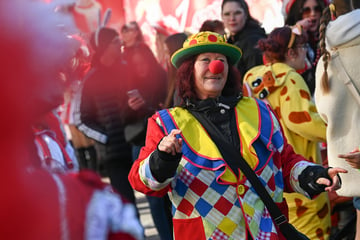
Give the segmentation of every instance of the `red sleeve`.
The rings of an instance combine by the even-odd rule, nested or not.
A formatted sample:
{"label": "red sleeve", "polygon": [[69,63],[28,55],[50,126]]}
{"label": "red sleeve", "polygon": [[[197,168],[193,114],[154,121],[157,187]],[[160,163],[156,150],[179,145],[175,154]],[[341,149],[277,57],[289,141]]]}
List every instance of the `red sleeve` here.
{"label": "red sleeve", "polygon": [[156,122],[157,114],[155,114],[150,118],[148,120],[147,133],[145,146],[141,150],[138,158],[133,164],[128,177],[129,181],[131,185],[135,190],[151,196],[157,196],[161,197],[167,193],[170,187],[167,187],[159,191],[155,191],[146,186],[142,181],[139,174],[139,168],[141,164],[144,159],[148,158],[154,150],[156,150],[157,146],[160,141],[165,135],[163,131]]}
{"label": "red sleeve", "polygon": [[290,177],[291,171],[295,164],[301,161],[307,161],[303,156],[295,153],[292,146],[288,144],[286,139],[284,136],[284,147],[282,152],[280,153],[275,153],[278,154],[281,162],[283,172],[284,186],[284,192],[294,192],[294,191],[290,183]]}
{"label": "red sleeve", "polygon": [[292,146],[288,143],[284,133],[282,125],[281,125],[276,113],[273,110],[270,105],[268,105],[270,110],[272,112],[279,124],[283,138],[283,150],[280,152],[276,152],[274,155],[274,159],[279,159],[283,173],[284,187],[284,192],[294,192],[294,190],[291,185],[290,182],[290,177],[291,171],[295,164],[301,161],[308,161],[301,155],[295,153]]}

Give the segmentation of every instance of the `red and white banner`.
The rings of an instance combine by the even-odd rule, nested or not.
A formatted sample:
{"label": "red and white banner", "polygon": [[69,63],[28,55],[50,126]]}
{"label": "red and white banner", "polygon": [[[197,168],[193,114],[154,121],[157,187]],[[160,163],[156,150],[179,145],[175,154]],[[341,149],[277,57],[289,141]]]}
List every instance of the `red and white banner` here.
{"label": "red and white banner", "polygon": [[[155,26],[159,27],[169,34],[186,31],[192,33],[197,31],[205,20],[212,19],[217,19],[221,20],[221,6],[222,0],[126,0],[76,0],[76,4],[74,10],[74,15],[78,26],[82,31],[89,32],[96,30],[99,17],[99,9],[103,16],[106,9],[111,8],[112,12],[111,18],[108,26],[112,27],[119,30],[123,24],[132,21],[137,21],[145,37],[145,41],[151,46],[155,46]],[[250,12],[253,17],[261,22],[267,33],[270,32],[273,28],[284,24],[282,9],[282,0],[246,0],[249,6]]]}
{"label": "red and white banner", "polygon": [[[125,21],[137,21],[143,28],[147,28],[147,25],[151,26],[159,22],[163,23],[170,29],[176,30],[177,32],[187,30],[191,32],[196,32],[204,21],[210,19],[221,19],[221,6],[222,0],[150,0],[124,0],[120,1],[106,0],[97,0],[103,4],[103,10],[111,7],[115,15],[113,17],[111,23],[116,25],[120,25]],[[282,5],[282,0],[246,0],[248,4],[252,16],[261,22],[266,30],[269,31],[276,26],[281,26],[283,23],[283,17],[281,13]],[[125,14],[122,17],[121,13]]]}

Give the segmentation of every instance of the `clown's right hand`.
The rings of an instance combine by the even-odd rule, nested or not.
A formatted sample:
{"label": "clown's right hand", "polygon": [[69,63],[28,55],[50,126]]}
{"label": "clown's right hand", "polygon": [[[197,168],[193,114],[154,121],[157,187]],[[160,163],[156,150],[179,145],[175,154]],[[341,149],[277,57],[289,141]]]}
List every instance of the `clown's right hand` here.
{"label": "clown's right hand", "polygon": [[162,138],[158,145],[158,150],[172,155],[176,155],[177,153],[181,153],[182,149],[182,139],[180,138],[176,138],[176,134],[177,135],[181,133],[181,130],[177,129],[173,129],[170,133],[170,134]]}

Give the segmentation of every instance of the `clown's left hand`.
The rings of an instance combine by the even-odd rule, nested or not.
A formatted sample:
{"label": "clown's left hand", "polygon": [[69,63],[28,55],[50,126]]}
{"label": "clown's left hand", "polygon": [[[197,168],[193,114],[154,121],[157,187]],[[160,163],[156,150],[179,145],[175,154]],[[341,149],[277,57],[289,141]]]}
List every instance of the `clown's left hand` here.
{"label": "clown's left hand", "polygon": [[321,177],[315,181],[317,182],[315,183],[325,185],[325,191],[332,192],[337,190],[341,188],[341,180],[338,174],[341,173],[347,173],[348,171],[344,169],[336,167],[334,168],[329,168],[328,170],[328,174],[329,176],[332,180],[322,177]]}

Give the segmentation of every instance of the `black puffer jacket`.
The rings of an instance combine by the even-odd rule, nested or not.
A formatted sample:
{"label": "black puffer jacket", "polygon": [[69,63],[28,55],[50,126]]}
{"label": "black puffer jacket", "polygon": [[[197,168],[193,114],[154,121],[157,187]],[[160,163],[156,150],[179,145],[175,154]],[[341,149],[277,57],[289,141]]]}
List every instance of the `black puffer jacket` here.
{"label": "black puffer jacket", "polygon": [[89,137],[104,145],[104,153],[102,160],[108,164],[116,166],[131,166],[132,162],[130,145],[125,141],[124,134],[124,127],[127,122],[128,114],[130,111],[127,104],[126,86],[127,82],[124,66],[120,64],[111,68],[102,66],[97,67],[91,70],[85,78],[81,95],[80,112],[78,127],[83,132]]}
{"label": "black puffer jacket", "polygon": [[256,47],[258,40],[262,39],[267,37],[264,29],[260,27],[260,26],[256,24],[249,23],[239,32],[233,36],[229,37],[228,42],[237,46],[241,49],[243,54],[240,60],[237,65],[237,67],[243,77],[248,70],[253,67],[259,65],[263,64],[262,51]]}

